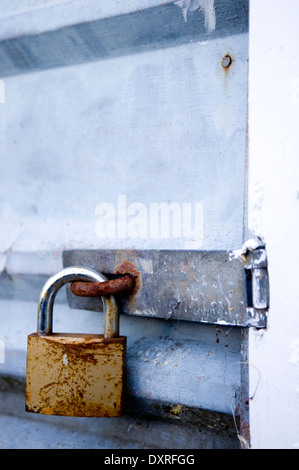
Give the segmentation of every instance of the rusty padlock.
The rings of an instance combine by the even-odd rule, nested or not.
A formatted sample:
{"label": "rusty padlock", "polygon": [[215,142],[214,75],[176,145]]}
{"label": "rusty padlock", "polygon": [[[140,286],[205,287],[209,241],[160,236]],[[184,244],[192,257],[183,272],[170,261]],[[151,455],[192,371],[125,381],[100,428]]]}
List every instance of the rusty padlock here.
{"label": "rusty padlock", "polygon": [[103,282],[107,280],[105,276],[91,269],[76,267],[68,267],[50,278],[45,284],[40,295],[38,307],[38,320],[37,333],[28,335],[26,382],[26,411],[51,415],[95,417],[114,417],[122,415],[122,409],[124,382],[126,340],[125,336],[118,337],[119,320],[117,304],[113,296],[107,297],[102,297],[104,316],[104,334],[52,333],[52,315],[54,299],[59,288],[66,283],[77,281],[90,281]]}

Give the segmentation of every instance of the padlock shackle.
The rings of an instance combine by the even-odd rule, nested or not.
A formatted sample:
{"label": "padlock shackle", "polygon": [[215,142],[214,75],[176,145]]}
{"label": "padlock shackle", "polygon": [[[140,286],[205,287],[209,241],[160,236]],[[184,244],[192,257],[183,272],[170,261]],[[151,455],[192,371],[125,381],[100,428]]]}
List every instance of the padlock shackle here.
{"label": "padlock shackle", "polygon": [[[104,282],[108,280],[103,274],[99,273],[92,269],[81,267],[69,267],[52,276],[47,280],[42,289],[40,295],[38,305],[37,333],[41,335],[48,335],[52,334],[53,316],[53,308],[54,300],[58,290],[66,283],[79,281],[80,282],[85,282],[89,281],[96,282]],[[106,338],[119,337],[119,317],[117,304],[114,297],[110,296],[111,297],[102,297],[104,316],[104,337]]]}

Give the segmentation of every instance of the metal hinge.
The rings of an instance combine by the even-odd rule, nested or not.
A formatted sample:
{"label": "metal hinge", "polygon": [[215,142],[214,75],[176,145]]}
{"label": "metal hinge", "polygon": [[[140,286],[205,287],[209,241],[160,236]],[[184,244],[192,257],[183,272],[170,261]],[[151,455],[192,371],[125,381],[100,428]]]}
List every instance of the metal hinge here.
{"label": "metal hinge", "polygon": [[245,257],[244,262],[247,284],[247,293],[249,306],[258,310],[264,310],[269,308],[269,284],[267,264],[267,254],[265,248],[259,248],[248,252]]}
{"label": "metal hinge", "polygon": [[266,327],[267,314],[269,307],[269,280],[268,271],[267,254],[265,246],[258,238],[258,240],[252,239],[245,243],[242,249],[238,252],[233,252],[235,257],[237,255],[244,263],[244,267],[246,279],[247,307],[248,314],[252,311],[253,318],[254,317],[262,315],[264,319],[264,323],[263,327]]}
{"label": "metal hinge", "polygon": [[[269,286],[266,248],[260,241],[250,240],[241,250],[231,251],[137,250],[79,250],[65,251],[63,255],[63,267],[79,265],[91,268],[104,274],[109,279],[128,274],[134,276],[135,288],[131,293],[119,296],[120,311],[124,314],[160,318],[167,320],[181,320],[206,323],[247,327],[265,328],[269,303]],[[78,297],[68,288],[68,301],[71,308],[97,311],[101,311],[101,302],[98,298]]]}

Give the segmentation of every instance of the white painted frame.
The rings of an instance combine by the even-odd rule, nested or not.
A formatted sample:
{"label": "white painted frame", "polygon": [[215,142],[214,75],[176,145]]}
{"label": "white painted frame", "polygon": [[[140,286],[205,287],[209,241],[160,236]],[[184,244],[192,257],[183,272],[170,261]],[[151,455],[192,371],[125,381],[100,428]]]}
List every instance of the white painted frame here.
{"label": "white painted frame", "polygon": [[249,340],[250,422],[251,448],[290,449],[299,448],[299,322],[298,281],[299,197],[298,177],[299,173],[299,30],[298,26],[299,12],[299,0],[250,0],[249,88],[249,155],[248,214],[249,230],[255,234],[263,237],[267,245],[270,283],[270,307],[267,330],[250,330]]}

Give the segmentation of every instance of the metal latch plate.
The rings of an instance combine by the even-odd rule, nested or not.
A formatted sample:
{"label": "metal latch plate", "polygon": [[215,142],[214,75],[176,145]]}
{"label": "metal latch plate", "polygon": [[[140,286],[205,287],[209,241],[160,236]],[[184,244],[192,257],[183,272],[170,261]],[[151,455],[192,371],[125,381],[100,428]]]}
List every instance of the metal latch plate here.
{"label": "metal latch plate", "polygon": [[[107,275],[120,272],[119,268],[129,263],[134,266],[138,275],[138,288],[136,292],[126,297],[120,298],[120,309],[123,314],[169,319],[237,326],[262,328],[266,327],[267,301],[255,306],[253,302],[257,297],[256,290],[255,270],[265,269],[265,258],[256,250],[257,257],[249,252],[250,262],[247,257],[233,256],[227,251],[192,251],[144,250],[70,250],[63,253],[63,267],[78,265],[92,268]],[[68,288],[68,301],[71,308],[97,311],[101,311],[101,302],[96,298],[76,297]],[[267,284],[268,278],[264,276],[262,283],[263,287]]]}

